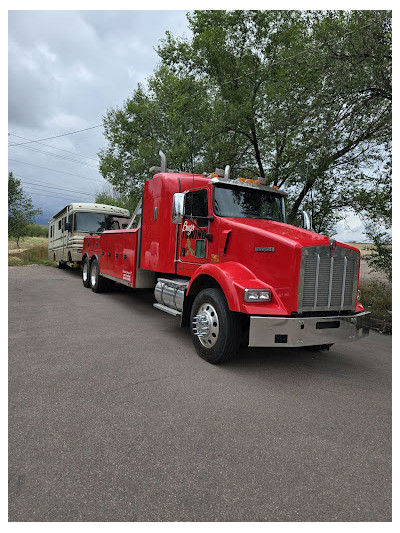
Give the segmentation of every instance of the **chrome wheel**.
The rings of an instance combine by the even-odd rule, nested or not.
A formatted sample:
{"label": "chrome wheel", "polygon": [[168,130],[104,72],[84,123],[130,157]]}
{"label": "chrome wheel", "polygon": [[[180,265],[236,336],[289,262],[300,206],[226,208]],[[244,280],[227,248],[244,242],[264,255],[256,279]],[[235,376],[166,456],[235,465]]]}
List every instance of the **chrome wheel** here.
{"label": "chrome wheel", "polygon": [[87,283],[89,275],[89,265],[87,261],[85,261],[83,265],[82,276],[83,282],[86,283]]}
{"label": "chrome wheel", "polygon": [[191,335],[196,350],[200,357],[213,364],[220,364],[226,362],[231,359],[238,350],[240,342],[241,322],[239,313],[231,312],[224,294],[220,288],[211,287],[201,290],[194,299],[191,311]]}
{"label": "chrome wheel", "polygon": [[213,348],[218,341],[220,330],[219,318],[216,310],[212,304],[206,302],[201,305],[193,319],[193,332],[198,338],[201,344],[206,348]]}
{"label": "chrome wheel", "polygon": [[91,285],[93,288],[96,284],[98,276],[97,262],[95,260],[92,264],[90,274],[91,281]]}

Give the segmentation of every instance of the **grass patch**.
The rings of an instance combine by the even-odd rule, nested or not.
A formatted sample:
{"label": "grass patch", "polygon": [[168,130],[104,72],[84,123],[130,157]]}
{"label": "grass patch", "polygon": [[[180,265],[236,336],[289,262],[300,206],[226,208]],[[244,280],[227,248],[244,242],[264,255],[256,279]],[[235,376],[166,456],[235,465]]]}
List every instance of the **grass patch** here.
{"label": "grass patch", "polygon": [[[31,248],[34,247],[44,245],[47,247],[48,243],[48,237],[27,236],[21,238],[19,244],[19,249]],[[18,250],[15,240],[8,239],[8,250]]]}
{"label": "grass patch", "polygon": [[366,311],[370,311],[370,327],[380,332],[390,334],[392,333],[392,317],[391,313],[392,309],[392,298],[391,285],[377,280],[368,281],[364,280],[360,280],[361,297],[361,301]]}
{"label": "grass patch", "polygon": [[[56,263],[48,259],[48,252],[47,239],[46,243],[30,247],[24,251],[12,253],[12,252],[8,254],[8,266],[18,266],[23,265],[36,264],[54,266],[56,265]],[[37,239],[35,236],[31,239]]]}

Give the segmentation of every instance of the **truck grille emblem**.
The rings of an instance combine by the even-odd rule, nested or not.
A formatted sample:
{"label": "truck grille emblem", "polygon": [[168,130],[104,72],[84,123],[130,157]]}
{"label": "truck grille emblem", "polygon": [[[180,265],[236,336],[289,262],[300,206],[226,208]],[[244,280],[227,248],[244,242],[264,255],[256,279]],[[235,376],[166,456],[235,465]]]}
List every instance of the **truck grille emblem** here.
{"label": "truck grille emblem", "polygon": [[329,240],[330,246],[331,257],[335,257],[337,246],[337,241],[334,239],[330,238]]}

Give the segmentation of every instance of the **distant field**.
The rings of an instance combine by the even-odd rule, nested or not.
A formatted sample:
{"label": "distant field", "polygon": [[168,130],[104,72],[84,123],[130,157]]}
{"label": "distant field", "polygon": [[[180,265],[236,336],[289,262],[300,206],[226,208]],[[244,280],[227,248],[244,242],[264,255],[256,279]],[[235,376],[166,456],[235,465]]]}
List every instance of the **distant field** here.
{"label": "distant field", "polygon": [[352,243],[345,243],[347,244],[354,247],[359,249],[361,253],[361,257],[365,257],[364,256],[369,254],[374,247],[374,245],[369,243],[354,243],[350,242]]}
{"label": "distant field", "polygon": [[[19,246],[20,250],[24,249],[28,249],[36,246],[47,245],[48,241],[48,237],[24,237],[20,239]],[[16,243],[14,240],[8,239],[8,249],[9,253],[13,251],[18,251]]]}
{"label": "distant field", "polygon": [[25,237],[20,240],[19,247],[18,249],[15,242],[9,239],[8,244],[8,265],[11,266],[25,265],[34,264],[55,265],[55,263],[48,260],[48,237]]}

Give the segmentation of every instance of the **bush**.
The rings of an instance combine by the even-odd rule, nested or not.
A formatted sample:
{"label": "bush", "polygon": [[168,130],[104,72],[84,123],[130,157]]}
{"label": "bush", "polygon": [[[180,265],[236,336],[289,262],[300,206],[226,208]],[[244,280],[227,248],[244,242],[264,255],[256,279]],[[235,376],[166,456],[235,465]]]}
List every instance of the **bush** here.
{"label": "bush", "polygon": [[387,233],[384,229],[377,227],[373,223],[366,224],[366,234],[374,246],[366,249],[371,253],[363,256],[371,269],[375,272],[382,272],[391,282],[392,278],[392,242],[391,235]]}
{"label": "bush", "polygon": [[392,294],[390,285],[376,280],[370,281],[360,280],[361,301],[366,311],[370,311],[370,327],[383,333],[387,333],[391,334],[392,330],[392,318],[391,314],[392,308]]}
{"label": "bush", "polygon": [[33,224],[33,223],[28,225],[26,236],[35,237],[48,237],[48,226],[38,225],[40,224]]}

